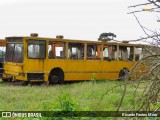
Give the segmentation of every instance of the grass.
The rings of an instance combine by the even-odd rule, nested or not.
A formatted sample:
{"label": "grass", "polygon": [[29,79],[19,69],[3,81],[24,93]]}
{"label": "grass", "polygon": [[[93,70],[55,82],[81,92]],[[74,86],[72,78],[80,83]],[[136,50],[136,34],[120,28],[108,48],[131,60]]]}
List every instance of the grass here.
{"label": "grass", "polygon": [[[90,81],[86,82],[82,82],[69,84],[60,85],[48,86],[15,86],[7,84],[0,84],[0,111],[31,111],[52,110],[57,110],[88,111],[115,111],[117,107],[122,96],[123,88],[123,86],[120,86],[110,91],[105,95],[104,94],[115,86],[118,85],[123,84],[123,81]],[[128,106],[132,105],[133,99],[133,94],[135,89],[135,85],[131,84],[130,83],[127,87],[127,92],[123,102],[121,110],[126,110]],[[141,89],[139,93],[139,96],[142,92]],[[142,86],[146,83],[140,85],[142,85]],[[72,108],[67,108],[70,107]]]}

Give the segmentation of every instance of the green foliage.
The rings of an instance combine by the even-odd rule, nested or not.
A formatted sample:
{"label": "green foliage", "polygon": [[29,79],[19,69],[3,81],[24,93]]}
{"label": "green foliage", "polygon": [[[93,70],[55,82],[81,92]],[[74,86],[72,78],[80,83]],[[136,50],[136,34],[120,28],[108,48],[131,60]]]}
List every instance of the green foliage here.
{"label": "green foliage", "polygon": [[[122,96],[123,90],[124,90],[123,81],[96,81],[96,74],[93,74],[92,80],[83,82],[68,84],[61,85],[47,86],[22,86],[15,86],[7,84],[0,84],[0,110],[3,111],[115,111],[117,107]],[[133,105],[133,97],[135,89],[135,83],[127,85],[127,89],[122,107],[120,110],[126,110],[129,106]],[[41,120],[48,120],[55,119],[53,120],[74,119],[89,119],[87,118],[68,118],[58,117],[50,118],[52,117],[47,117],[45,118],[41,118]],[[142,89],[138,88],[137,91],[138,91],[136,96],[141,96],[142,92],[143,92]],[[145,83],[140,85],[140,86],[144,87]],[[118,87],[113,88],[115,87],[114,86],[120,86]],[[159,104],[157,104],[158,108]]]}
{"label": "green foliage", "polygon": [[61,93],[63,94],[59,97],[60,107],[62,110],[63,111],[71,111],[76,110],[76,109],[78,102],[77,104],[70,98],[69,94],[64,92],[65,93]]}
{"label": "green foliage", "polygon": [[96,73],[93,73],[91,79],[91,81],[93,84],[96,83]]}
{"label": "green foliage", "polygon": [[[65,92],[61,92],[63,93],[56,99],[52,102],[44,102],[43,105],[43,110],[46,111],[64,111],[62,112],[69,111],[74,111],[78,110],[78,103],[77,103],[72,99],[71,98],[69,94],[70,93]],[[45,117],[45,119],[50,120],[64,120],[64,119],[66,120],[66,118],[62,117]]]}
{"label": "green foliage", "polygon": [[71,98],[69,94],[70,93],[62,92],[61,96],[57,97],[59,98],[55,100],[52,102],[44,102],[43,105],[43,110],[56,111],[72,111],[77,110],[78,106],[78,103],[77,103],[72,99]]}
{"label": "green foliage", "polygon": [[158,102],[155,107],[156,107],[156,110],[159,110],[160,108],[160,102]]}
{"label": "green foliage", "polygon": [[[117,36],[113,33],[109,33],[111,32],[107,33],[101,33],[98,39],[98,41],[108,41],[113,40],[114,36],[115,37]],[[109,38],[110,37],[112,38]]]}

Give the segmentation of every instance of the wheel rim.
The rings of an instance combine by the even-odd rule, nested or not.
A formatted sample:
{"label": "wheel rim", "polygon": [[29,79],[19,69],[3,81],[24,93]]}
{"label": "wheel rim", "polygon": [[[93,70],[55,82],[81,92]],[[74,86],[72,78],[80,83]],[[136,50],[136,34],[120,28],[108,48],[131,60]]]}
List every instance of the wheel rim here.
{"label": "wheel rim", "polygon": [[51,75],[51,83],[54,83],[55,84],[59,82],[59,77],[57,75],[53,75],[52,77]]}
{"label": "wheel rim", "polygon": [[128,76],[129,70],[127,69],[121,69],[120,73],[119,74],[119,79],[122,80],[126,80],[127,78],[127,74]]}

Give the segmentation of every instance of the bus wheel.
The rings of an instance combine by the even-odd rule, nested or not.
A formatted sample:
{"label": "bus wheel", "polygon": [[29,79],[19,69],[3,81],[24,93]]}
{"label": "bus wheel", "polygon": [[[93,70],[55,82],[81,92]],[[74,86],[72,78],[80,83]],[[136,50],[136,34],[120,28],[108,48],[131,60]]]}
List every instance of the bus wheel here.
{"label": "bus wheel", "polygon": [[63,73],[62,69],[58,68],[53,68],[55,69],[51,70],[49,77],[49,83],[52,84],[62,84],[64,81],[64,71]]}
{"label": "bus wheel", "polygon": [[52,75],[50,79],[51,79],[50,82],[54,84],[57,84],[59,82],[59,78],[58,75]]}
{"label": "bus wheel", "polygon": [[8,82],[8,79],[2,79],[3,82]]}
{"label": "bus wheel", "polygon": [[29,81],[20,81],[20,85],[25,86],[27,86],[29,83]]}
{"label": "bus wheel", "polygon": [[129,73],[129,69],[128,68],[124,68],[122,69],[121,69],[119,73],[119,77],[118,80],[126,80]]}
{"label": "bus wheel", "polygon": [[2,81],[5,82],[12,82],[12,78],[2,78]]}

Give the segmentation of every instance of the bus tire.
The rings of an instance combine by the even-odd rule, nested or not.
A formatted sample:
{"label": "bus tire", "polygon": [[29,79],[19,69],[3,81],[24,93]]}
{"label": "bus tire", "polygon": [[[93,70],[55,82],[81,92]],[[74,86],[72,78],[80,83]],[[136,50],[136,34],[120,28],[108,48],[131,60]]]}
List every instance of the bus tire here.
{"label": "bus tire", "polygon": [[2,78],[2,81],[5,82],[12,82],[12,77],[10,78]]}
{"label": "bus tire", "polygon": [[60,68],[55,68],[53,69],[52,69],[49,75],[49,84],[63,84],[64,82],[64,73],[62,69]]}
{"label": "bus tire", "polygon": [[6,79],[2,78],[3,83],[4,82],[8,82],[8,79]]}
{"label": "bus tire", "polygon": [[121,69],[119,73],[119,77],[118,80],[126,80],[129,73],[129,69],[128,68],[124,68],[122,69]]}

